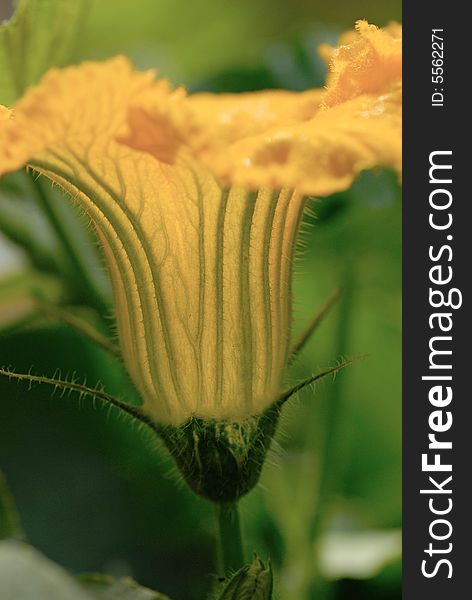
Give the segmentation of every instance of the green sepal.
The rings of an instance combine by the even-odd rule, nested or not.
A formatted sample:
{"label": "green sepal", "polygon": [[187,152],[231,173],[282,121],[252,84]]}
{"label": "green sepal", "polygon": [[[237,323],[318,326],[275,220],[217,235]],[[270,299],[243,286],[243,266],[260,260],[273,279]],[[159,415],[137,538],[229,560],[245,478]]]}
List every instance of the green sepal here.
{"label": "green sepal", "polygon": [[216,503],[233,503],[251,490],[258,482],[264,461],[277,425],[282,405],[277,401],[263,413],[240,422],[233,422],[192,418],[180,426],[160,426],[156,428],[174,459],[180,472],[187,483],[196,494]]}
{"label": "green sepal", "polygon": [[180,426],[153,424],[153,428],[160,435],[173,458],[183,478],[196,494],[216,503],[227,504],[237,502],[240,497],[248,493],[258,482],[265,459],[277,426],[283,405],[294,395],[315,382],[352,364],[357,358],[345,361],[322,372],[312,375],[281,394],[275,402],[261,414],[239,422],[191,418]]}
{"label": "green sepal", "polygon": [[255,555],[252,563],[243,567],[230,580],[217,600],[271,600],[273,589],[273,574],[270,564],[266,567],[262,561]]}

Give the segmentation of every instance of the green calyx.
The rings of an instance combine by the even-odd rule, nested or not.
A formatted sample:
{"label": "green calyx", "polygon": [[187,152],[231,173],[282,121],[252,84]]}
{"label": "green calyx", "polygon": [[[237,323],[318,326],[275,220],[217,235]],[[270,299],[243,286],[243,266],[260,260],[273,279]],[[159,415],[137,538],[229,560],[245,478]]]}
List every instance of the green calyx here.
{"label": "green calyx", "polygon": [[235,574],[224,589],[218,599],[219,600],[271,600],[273,589],[273,575],[270,565],[266,566],[257,556],[254,556],[252,563],[245,566],[235,573]]}
{"label": "green calyx", "polygon": [[192,418],[180,426],[160,426],[158,430],[166,446],[173,457],[182,476],[193,491],[200,496],[217,503],[229,503],[234,502],[247,493],[254,487],[259,479],[263,464],[280,416],[281,404],[277,402],[263,413],[241,422],[233,422]]}

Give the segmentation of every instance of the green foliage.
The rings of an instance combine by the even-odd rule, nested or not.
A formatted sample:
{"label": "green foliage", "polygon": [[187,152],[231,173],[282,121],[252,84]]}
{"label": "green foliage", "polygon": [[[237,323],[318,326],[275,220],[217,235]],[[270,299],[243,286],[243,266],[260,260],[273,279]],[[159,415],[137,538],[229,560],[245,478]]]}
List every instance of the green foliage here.
{"label": "green foliage", "polygon": [[20,539],[24,537],[19,518],[12,496],[8,487],[3,473],[0,470],[0,540],[11,538]]}
{"label": "green foliage", "polygon": [[29,545],[23,542],[24,535],[14,501],[2,472],[0,470],[0,598],[16,600],[170,600],[167,596],[140,586],[130,578],[115,579],[102,574],[85,574],[74,580],[63,568],[49,560]]}
{"label": "green foliage", "polygon": [[[141,68],[156,68],[176,83],[184,83],[196,89],[216,89],[224,91],[241,91],[266,87],[294,87],[294,69],[297,63],[291,60],[294,46],[302,40],[311,56],[315,58],[318,42],[326,40],[326,30],[331,37],[341,29],[351,27],[356,19],[367,18],[380,25],[386,24],[389,20],[401,18],[401,3],[397,0],[363,0],[361,5],[351,0],[338,0],[333,3],[320,0],[278,0],[274,6],[274,0],[239,0],[235,2],[222,2],[218,0],[140,0],[138,4],[123,0],[92,0],[90,14],[77,48],[77,56],[81,58],[97,59],[125,52]],[[326,24],[322,39],[311,36],[316,23]],[[270,69],[274,63],[278,68]]]}
{"label": "green foliage", "polygon": [[86,575],[81,575],[78,580],[83,588],[86,589],[94,600],[171,600],[166,596],[147,588],[140,586],[130,578],[115,579],[108,576],[97,574],[88,574]]}
{"label": "green foliage", "polygon": [[93,600],[92,596],[82,589],[79,584],[60,567],[26,544],[12,540],[0,541],[0,597],[8,599],[29,600]]}
{"label": "green foliage", "polygon": [[20,96],[29,85],[36,83],[45,71],[51,67],[64,64],[70,57],[71,50],[80,27],[83,14],[88,4],[88,0],[19,0],[16,11],[12,19],[0,27],[0,103],[10,106]]}
{"label": "green foliage", "polygon": [[129,578],[115,580],[110,577],[99,575],[88,575],[75,579],[61,567],[48,559],[29,545],[13,540],[0,541],[0,597],[5,599],[26,600],[170,600],[167,596],[140,586]]}
{"label": "green foliage", "polygon": [[5,333],[15,328],[28,323],[38,315],[37,304],[37,298],[43,298],[55,303],[60,301],[63,291],[60,281],[55,278],[28,268],[23,272],[4,277],[1,281],[0,290],[0,332]]}

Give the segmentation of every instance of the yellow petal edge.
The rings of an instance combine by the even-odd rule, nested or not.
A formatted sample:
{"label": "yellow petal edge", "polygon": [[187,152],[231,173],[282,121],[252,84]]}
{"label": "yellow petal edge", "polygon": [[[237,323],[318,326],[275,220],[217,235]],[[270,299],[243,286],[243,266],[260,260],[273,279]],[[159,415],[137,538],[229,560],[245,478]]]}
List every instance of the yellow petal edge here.
{"label": "yellow petal edge", "polygon": [[162,159],[158,152],[153,151],[151,139],[141,143],[136,139],[139,131],[157,129],[164,111],[172,122],[175,140],[188,146],[199,160],[221,180],[230,185],[238,185],[256,189],[262,186],[274,188],[291,187],[306,195],[325,196],[348,188],[361,171],[379,166],[390,167],[401,173],[401,61],[402,57],[401,28],[397,23],[381,29],[360,20],[355,29],[341,37],[346,43],[335,49],[322,48],[322,53],[330,62],[326,89],[298,93],[276,90],[243,94],[196,94],[180,98],[180,110],[168,110],[166,101],[151,89],[136,100],[131,108],[128,132],[120,139],[132,147],[149,152]]}

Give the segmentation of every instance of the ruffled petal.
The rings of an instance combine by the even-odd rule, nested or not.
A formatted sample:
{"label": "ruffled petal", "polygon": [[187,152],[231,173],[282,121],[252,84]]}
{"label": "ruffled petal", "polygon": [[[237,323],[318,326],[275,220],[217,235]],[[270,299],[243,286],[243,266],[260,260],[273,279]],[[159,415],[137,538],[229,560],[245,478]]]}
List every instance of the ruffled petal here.
{"label": "ruffled petal", "polygon": [[277,188],[284,186],[294,187],[300,192],[307,195],[324,196],[347,189],[361,171],[371,169],[381,165],[401,172],[401,90],[395,90],[377,97],[361,96],[328,109],[319,110],[315,118],[301,125],[275,129],[267,133],[243,139],[227,147],[224,152],[205,151],[201,153],[201,158],[224,182],[251,187],[266,186]]}
{"label": "ruffled petal", "polygon": [[401,27],[395,23],[390,24],[387,28],[381,29],[364,21],[358,21],[355,31],[342,35],[340,47],[332,50],[327,81],[327,92],[323,100],[323,106],[328,107],[333,106],[362,95],[376,96],[390,91],[401,83],[402,73],[402,46]]}
{"label": "ruffled petal", "polygon": [[[401,171],[401,28],[391,24],[385,31],[360,20],[355,30],[344,37],[345,44],[330,53],[330,72],[325,90],[313,90],[303,93],[270,91],[236,95],[220,95],[198,94],[180,98],[179,111],[164,108],[170,103],[151,90],[133,103],[130,113],[128,134],[122,140],[161,159],[163,153],[153,151],[153,143],[166,135],[172,140],[174,158],[182,145],[188,147],[195,157],[225,183],[257,189],[262,186],[277,188],[293,187],[303,194],[322,196],[347,189],[362,170],[383,166]],[[137,143],[137,128],[141,129],[146,122],[146,143]]]}
{"label": "ruffled petal", "polygon": [[[117,57],[102,63],[85,62],[79,67],[71,67],[67,69],[52,69],[43,78],[40,85],[34,86],[16,104],[13,111],[9,111],[11,118],[0,131],[0,174],[20,168],[32,157],[37,157],[43,152],[61,145],[66,137],[75,146],[84,150],[84,144],[90,143],[90,139],[95,133],[98,140],[108,135],[115,135],[119,128],[125,121],[128,105],[132,98],[151,86],[154,80],[153,72],[141,73],[134,72],[127,59],[123,57]],[[92,102],[97,113],[87,110]]]}

